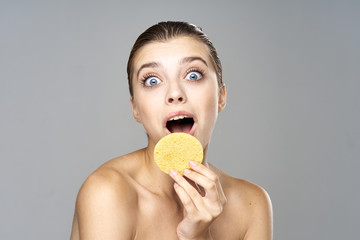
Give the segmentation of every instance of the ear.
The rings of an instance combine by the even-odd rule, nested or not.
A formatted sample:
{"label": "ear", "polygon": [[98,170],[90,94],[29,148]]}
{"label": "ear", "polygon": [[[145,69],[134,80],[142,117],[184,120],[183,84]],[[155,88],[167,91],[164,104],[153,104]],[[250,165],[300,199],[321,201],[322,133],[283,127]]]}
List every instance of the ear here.
{"label": "ear", "polygon": [[139,114],[135,103],[133,97],[130,98],[131,104],[131,106],[133,114],[134,117],[137,122],[142,123],[141,120],[140,116]]}
{"label": "ear", "polygon": [[226,94],[226,88],[225,83],[222,83],[222,85],[220,89],[219,88],[219,93],[218,108],[218,112],[220,112],[225,108],[226,104],[227,97]]}

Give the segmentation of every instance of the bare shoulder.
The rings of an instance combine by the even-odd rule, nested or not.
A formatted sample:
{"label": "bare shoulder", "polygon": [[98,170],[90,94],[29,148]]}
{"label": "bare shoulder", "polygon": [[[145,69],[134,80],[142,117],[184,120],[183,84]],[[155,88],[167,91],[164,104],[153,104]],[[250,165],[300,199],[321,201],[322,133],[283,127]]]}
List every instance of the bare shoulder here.
{"label": "bare shoulder", "polygon": [[211,165],[211,168],[218,176],[222,185],[223,190],[227,199],[227,204],[224,209],[226,216],[230,219],[236,220],[240,223],[244,239],[272,239],[272,206],[270,198],[266,190],[258,185],[242,179],[235,178],[220,170]]}
{"label": "bare shoulder", "polygon": [[136,191],[131,181],[131,177],[125,168],[121,168],[117,166],[127,166],[118,162],[125,163],[129,161],[130,156],[124,156],[110,161],[106,163],[89,176],[83,184],[79,191],[76,203],[76,211],[75,213],[79,236],[83,239],[120,239],[132,239],[135,231],[134,226],[135,226],[137,205],[137,196]]}
{"label": "bare shoulder", "polygon": [[242,199],[243,200],[248,200],[246,201],[252,200],[254,203],[258,201],[264,201],[266,202],[270,200],[268,195],[266,191],[261,187],[260,186],[245,180],[236,178],[231,176],[223,171],[217,168],[212,165],[210,165],[211,170],[213,170],[218,176],[221,182],[224,189],[230,190],[231,194]]}
{"label": "bare shoulder", "polygon": [[110,165],[105,164],[98,169],[94,172],[86,179],[78,193],[77,204],[80,204],[84,202],[88,203],[93,200],[95,204],[98,201],[111,201],[123,203],[123,202],[127,202],[131,203],[136,194],[133,187],[132,187],[130,179],[127,173],[115,168]]}

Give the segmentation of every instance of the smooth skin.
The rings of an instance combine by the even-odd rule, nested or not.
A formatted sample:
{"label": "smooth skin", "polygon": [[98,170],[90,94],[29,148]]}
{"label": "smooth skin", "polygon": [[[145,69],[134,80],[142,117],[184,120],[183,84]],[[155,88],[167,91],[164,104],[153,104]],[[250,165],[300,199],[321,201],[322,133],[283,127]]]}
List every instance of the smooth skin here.
{"label": "smooth skin", "polygon": [[[185,240],[206,239],[237,240],[241,239],[254,240],[272,240],[272,209],[270,199],[265,190],[254,184],[230,176],[207,162],[206,156],[211,136],[218,114],[226,105],[226,86],[219,87],[214,67],[207,48],[204,44],[190,37],[177,37],[164,42],[153,42],[142,47],[135,57],[133,83],[134,95],[131,101],[134,118],[143,125],[149,137],[148,147],[106,162],[87,178],[80,190],[77,198],[71,237],[72,240],[115,239],[119,240],[142,239],[166,240],[177,239]],[[167,115],[179,111],[192,114],[195,121],[194,136],[199,139],[204,149],[204,160],[202,165],[191,161],[189,171],[184,171],[183,175],[173,170],[168,174],[163,173],[154,163],[153,154],[155,144],[168,133],[165,124]],[[232,161],[239,161],[239,159],[228,159]]]}

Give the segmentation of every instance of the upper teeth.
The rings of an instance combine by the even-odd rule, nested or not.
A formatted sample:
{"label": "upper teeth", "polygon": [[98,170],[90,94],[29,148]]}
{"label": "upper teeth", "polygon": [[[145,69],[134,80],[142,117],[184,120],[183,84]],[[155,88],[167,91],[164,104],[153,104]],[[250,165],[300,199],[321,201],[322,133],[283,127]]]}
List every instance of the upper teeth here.
{"label": "upper teeth", "polygon": [[169,119],[169,121],[171,121],[181,119],[187,118],[189,116],[183,115],[178,115],[180,116],[176,116],[174,117]]}

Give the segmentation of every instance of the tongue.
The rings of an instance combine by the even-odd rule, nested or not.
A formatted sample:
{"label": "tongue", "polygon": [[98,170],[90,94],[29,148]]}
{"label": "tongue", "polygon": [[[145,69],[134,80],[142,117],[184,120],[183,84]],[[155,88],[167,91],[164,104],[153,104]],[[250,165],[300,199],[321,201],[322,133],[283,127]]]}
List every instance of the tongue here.
{"label": "tongue", "polygon": [[183,132],[186,133],[190,132],[190,128],[191,130],[190,126],[182,125],[181,126],[177,125],[179,126],[174,126],[174,128],[172,128],[171,132],[175,133],[179,132]]}
{"label": "tongue", "polygon": [[173,133],[183,132],[185,133],[189,133],[192,127],[192,124],[190,123],[182,124],[178,123],[180,122],[174,121],[170,123],[169,123],[167,127],[168,127],[169,131]]}

